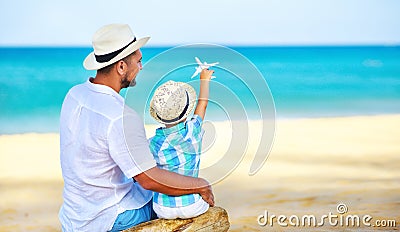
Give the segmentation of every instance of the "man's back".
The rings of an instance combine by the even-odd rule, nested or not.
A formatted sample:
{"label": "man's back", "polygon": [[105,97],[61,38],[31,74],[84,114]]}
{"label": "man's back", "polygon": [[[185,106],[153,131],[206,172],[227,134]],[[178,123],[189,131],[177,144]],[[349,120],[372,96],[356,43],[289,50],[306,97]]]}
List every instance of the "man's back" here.
{"label": "man's back", "polygon": [[[123,135],[123,115],[124,105],[123,98],[108,86],[92,84],[88,80],[86,83],[73,87],[66,96],[62,108],[60,120],[60,139],[61,163],[64,180],[64,203],[60,212],[60,220],[65,228],[82,230],[105,231],[110,229],[118,213],[128,209],[140,207],[149,201],[151,197],[151,192],[145,190],[125,176],[134,176],[138,173],[138,169],[134,164]],[[143,133],[141,120],[135,119],[137,126],[132,129]]]}

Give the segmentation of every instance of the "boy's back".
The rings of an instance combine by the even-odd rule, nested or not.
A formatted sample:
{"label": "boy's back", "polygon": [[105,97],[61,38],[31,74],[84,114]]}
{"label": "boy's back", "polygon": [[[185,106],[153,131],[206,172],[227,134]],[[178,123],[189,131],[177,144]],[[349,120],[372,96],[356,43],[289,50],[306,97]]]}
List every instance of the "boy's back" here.
{"label": "boy's back", "polygon": [[[202,122],[204,118],[208,101],[209,85],[213,70],[202,70],[200,77],[201,81],[199,98],[193,115],[190,120],[185,120],[193,109],[196,98],[196,94],[193,88],[185,83],[169,81],[158,88],[155,93],[150,103],[150,113],[153,118],[159,122],[165,124],[165,127],[161,127],[156,130],[155,136],[150,139],[150,149],[157,163],[158,167],[187,176],[197,177],[199,172],[200,159],[202,139],[204,132],[202,128]],[[199,194],[194,194],[178,196],[171,196],[155,192],[153,195],[153,209],[160,218],[174,219],[175,218],[188,218],[197,216],[207,211],[209,206],[201,197]]]}
{"label": "boy's back", "polygon": [[[201,126],[202,120],[199,116],[194,115],[191,120],[177,124],[176,126],[168,128],[158,128],[154,137],[150,138],[150,148],[153,155],[156,160],[157,164],[160,168],[188,176],[197,177],[199,170],[201,149],[202,137],[204,132]],[[168,207],[178,207],[187,206],[196,202],[201,198],[199,194],[195,194],[179,196],[174,197],[159,193],[154,193],[153,197],[153,201],[161,205]]]}

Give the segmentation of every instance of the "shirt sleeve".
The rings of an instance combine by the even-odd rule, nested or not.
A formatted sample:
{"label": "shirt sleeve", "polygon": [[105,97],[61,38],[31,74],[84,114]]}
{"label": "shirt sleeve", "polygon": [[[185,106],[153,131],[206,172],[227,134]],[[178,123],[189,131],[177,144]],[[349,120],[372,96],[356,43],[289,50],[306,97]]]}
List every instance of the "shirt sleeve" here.
{"label": "shirt sleeve", "polygon": [[148,140],[147,140],[143,123],[140,117],[134,111],[124,112],[124,116],[116,120],[110,125],[108,141],[109,141],[109,151],[112,158],[124,174],[128,177],[133,177],[147,170],[156,166],[156,163],[150,151]]}
{"label": "shirt sleeve", "polygon": [[204,132],[202,125],[203,122],[201,117],[197,115],[193,115],[193,116],[191,119],[187,121],[187,125],[186,126],[188,131],[188,135],[192,137],[192,140],[197,141],[201,140],[203,136]]}

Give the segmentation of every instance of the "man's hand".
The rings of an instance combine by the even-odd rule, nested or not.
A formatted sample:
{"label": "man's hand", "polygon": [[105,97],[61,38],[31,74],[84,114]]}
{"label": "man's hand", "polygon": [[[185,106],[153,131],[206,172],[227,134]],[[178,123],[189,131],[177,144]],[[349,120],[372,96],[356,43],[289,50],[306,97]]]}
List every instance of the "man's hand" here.
{"label": "man's hand", "polygon": [[202,189],[199,193],[205,202],[207,202],[211,207],[214,206],[215,202],[214,201],[214,194],[213,196],[211,185],[208,185]]}

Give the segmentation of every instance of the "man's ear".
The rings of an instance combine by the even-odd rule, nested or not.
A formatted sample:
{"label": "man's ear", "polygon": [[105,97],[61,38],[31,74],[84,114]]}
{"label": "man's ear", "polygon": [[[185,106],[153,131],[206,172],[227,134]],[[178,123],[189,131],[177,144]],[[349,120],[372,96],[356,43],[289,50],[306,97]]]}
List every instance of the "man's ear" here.
{"label": "man's ear", "polygon": [[127,69],[127,65],[123,60],[119,60],[121,61],[118,61],[115,65],[116,70],[119,75],[125,75]]}

